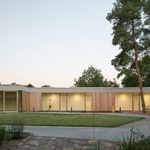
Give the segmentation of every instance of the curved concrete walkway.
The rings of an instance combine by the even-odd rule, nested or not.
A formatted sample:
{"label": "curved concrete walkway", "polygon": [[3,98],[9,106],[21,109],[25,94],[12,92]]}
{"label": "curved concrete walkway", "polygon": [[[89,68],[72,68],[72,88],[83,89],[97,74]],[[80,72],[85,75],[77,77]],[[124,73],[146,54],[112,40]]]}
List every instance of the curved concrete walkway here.
{"label": "curved concrete walkway", "polygon": [[134,131],[140,130],[139,131],[146,136],[150,136],[150,116],[148,115],[137,114],[127,113],[106,113],[104,114],[113,115],[130,116],[143,117],[146,119],[132,123],[118,127],[114,128],[95,127],[66,127],[56,126],[58,127],[52,126],[25,126],[25,132],[29,132],[32,133],[37,136],[43,136],[68,138],[85,139],[94,139],[108,141],[115,141],[122,140],[124,136],[125,137],[126,137],[130,135],[130,131],[133,127]]}

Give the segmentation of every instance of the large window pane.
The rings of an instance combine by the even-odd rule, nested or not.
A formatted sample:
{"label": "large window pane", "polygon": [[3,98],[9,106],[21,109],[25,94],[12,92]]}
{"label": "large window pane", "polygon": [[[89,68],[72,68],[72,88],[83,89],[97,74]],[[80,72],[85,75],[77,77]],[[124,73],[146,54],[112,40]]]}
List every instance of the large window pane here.
{"label": "large window pane", "polygon": [[17,96],[16,92],[6,92],[5,95],[5,110],[8,111],[16,111],[16,105],[17,99],[16,96],[17,98],[16,94]]}

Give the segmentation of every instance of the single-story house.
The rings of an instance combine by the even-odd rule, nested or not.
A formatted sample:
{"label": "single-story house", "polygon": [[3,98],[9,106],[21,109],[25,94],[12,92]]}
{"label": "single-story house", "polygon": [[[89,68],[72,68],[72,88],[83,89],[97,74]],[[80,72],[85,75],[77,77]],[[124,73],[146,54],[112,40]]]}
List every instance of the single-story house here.
{"label": "single-story house", "polygon": [[[140,97],[140,91],[138,87],[128,87],[124,88],[112,87],[82,87],[60,88],[45,87],[37,88],[30,88],[20,85],[0,85],[0,112],[7,112],[11,111],[18,112],[43,111],[81,111],[88,112],[86,111],[105,112],[111,112],[112,110],[119,111],[120,109],[123,111],[141,111],[142,109]],[[150,87],[143,87],[145,102],[147,108],[150,108]]]}

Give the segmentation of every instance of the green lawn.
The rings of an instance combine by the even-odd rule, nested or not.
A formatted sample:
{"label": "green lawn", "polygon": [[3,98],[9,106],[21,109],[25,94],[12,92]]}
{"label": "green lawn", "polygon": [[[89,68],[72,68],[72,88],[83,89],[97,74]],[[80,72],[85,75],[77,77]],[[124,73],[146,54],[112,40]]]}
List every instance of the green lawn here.
{"label": "green lawn", "polygon": [[40,113],[0,113],[0,124],[3,125],[9,124],[13,117],[21,117],[24,121],[25,125],[40,126],[75,126],[98,127],[115,127],[133,122],[143,119],[144,118],[135,117],[117,116],[113,115],[109,115],[93,114],[58,114]]}

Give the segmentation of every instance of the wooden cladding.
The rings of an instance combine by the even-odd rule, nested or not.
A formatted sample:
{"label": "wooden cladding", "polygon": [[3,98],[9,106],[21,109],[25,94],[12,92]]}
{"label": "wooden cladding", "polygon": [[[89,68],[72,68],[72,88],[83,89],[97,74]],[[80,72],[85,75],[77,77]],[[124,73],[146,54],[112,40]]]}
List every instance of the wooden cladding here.
{"label": "wooden cladding", "polygon": [[42,111],[42,103],[41,98],[42,100],[42,94],[40,93],[30,93],[30,111]]}
{"label": "wooden cladding", "polygon": [[113,93],[93,93],[92,98],[92,110],[95,111],[103,111],[107,112],[112,111],[112,107],[115,107],[115,94]]}
{"label": "wooden cladding", "polygon": [[22,110],[23,112],[30,111],[30,93],[26,92],[22,92]]}
{"label": "wooden cladding", "polygon": [[22,92],[22,110],[23,112],[28,111],[41,111],[42,109],[41,97],[41,93],[34,93]]}
{"label": "wooden cladding", "polygon": [[[93,93],[92,96],[92,100],[91,104],[92,106],[92,110],[90,111],[101,111],[108,112],[112,111],[112,107],[115,107],[115,94],[113,93]],[[40,93],[31,93],[23,92],[22,95],[22,111],[42,111],[42,94]],[[66,96],[66,100],[68,97],[69,96]],[[84,107],[83,110],[84,112]]]}

